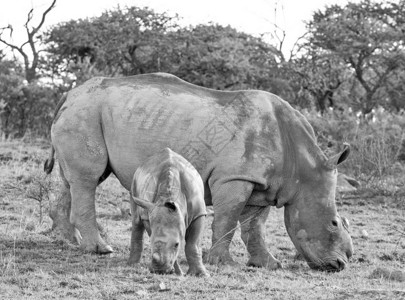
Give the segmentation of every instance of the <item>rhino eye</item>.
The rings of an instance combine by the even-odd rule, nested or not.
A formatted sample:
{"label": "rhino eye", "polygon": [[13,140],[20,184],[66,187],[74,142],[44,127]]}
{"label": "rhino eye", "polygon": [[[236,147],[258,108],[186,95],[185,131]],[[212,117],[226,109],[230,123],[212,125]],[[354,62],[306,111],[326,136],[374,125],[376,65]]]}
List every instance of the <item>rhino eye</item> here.
{"label": "rhino eye", "polygon": [[174,247],[176,250],[179,246],[179,243],[177,241],[174,245]]}
{"label": "rhino eye", "polygon": [[338,227],[338,222],[336,220],[332,220],[331,224],[332,222],[332,226],[337,227]]}

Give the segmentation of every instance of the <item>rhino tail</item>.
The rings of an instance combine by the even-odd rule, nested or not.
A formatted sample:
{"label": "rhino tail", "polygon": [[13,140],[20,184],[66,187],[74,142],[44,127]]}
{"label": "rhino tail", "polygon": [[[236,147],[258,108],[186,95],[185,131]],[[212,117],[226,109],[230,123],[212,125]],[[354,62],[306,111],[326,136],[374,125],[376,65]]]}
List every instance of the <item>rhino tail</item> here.
{"label": "rhino tail", "polygon": [[[52,172],[54,165],[55,160],[54,157],[55,150],[53,146],[52,145],[50,156],[45,162],[44,165],[44,172],[46,172],[46,174],[50,174]],[[53,119],[52,123],[55,123],[60,115],[61,111],[61,108],[66,101],[67,97],[67,93],[63,94],[57,105],[55,110]]]}
{"label": "rhino tail", "polygon": [[54,165],[55,160],[54,157],[55,150],[53,146],[52,146],[50,155],[48,159],[47,158],[44,164],[44,171],[46,174],[50,174],[52,172]]}

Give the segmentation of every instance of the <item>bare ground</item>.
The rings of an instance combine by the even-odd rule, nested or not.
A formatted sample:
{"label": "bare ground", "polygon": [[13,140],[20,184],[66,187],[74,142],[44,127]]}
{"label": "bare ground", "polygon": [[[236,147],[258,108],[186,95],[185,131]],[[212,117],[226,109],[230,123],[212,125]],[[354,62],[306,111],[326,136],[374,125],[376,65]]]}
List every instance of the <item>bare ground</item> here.
{"label": "bare ground", "polygon": [[[127,214],[128,208],[128,195],[115,178],[110,178],[98,188],[97,209],[99,222],[105,229],[109,242],[116,252],[107,256],[84,254],[77,246],[52,236],[49,232],[52,223],[48,216],[49,202],[56,196],[57,170],[47,179],[42,172],[42,164],[47,155],[48,144],[44,143],[9,142],[0,144],[0,299],[301,299],[405,299],[405,269],[405,199],[401,196],[372,196],[365,194],[349,198],[341,196],[338,202],[338,210],[351,221],[351,230],[355,251],[348,268],[339,273],[325,273],[311,270],[304,262],[294,259],[296,252],[285,230],[282,209],[272,209],[266,225],[266,238],[268,249],[283,263],[283,269],[275,271],[246,267],[248,256],[237,231],[231,246],[231,254],[240,265],[236,267],[206,265],[211,277],[207,279],[185,276],[151,274],[146,267],[150,256],[147,236],[141,266],[129,267],[126,263],[128,257],[131,221]],[[212,216],[208,216],[202,246],[207,250],[210,246]],[[180,260],[183,270],[187,270],[187,263],[182,252]]]}

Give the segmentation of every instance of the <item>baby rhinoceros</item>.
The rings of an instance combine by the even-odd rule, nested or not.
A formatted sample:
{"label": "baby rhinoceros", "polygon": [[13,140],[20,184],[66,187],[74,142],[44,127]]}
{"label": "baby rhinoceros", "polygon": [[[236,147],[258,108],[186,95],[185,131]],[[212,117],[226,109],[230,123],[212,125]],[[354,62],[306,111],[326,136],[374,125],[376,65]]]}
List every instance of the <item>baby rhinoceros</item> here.
{"label": "baby rhinoceros", "polygon": [[139,263],[143,247],[143,235],[145,228],[151,239],[151,263],[150,268],[152,272],[164,274],[174,272],[179,275],[183,274],[177,260],[181,243],[185,240],[185,253],[189,267],[188,274],[200,276],[209,276],[202,262],[202,254],[199,246],[200,236],[204,227],[204,222],[206,214],[206,209],[204,199],[204,188],[202,180],[198,172],[185,158],[167,148],[149,157],[143,165],[135,171],[131,188],[131,209],[133,217],[130,255],[129,264]]}

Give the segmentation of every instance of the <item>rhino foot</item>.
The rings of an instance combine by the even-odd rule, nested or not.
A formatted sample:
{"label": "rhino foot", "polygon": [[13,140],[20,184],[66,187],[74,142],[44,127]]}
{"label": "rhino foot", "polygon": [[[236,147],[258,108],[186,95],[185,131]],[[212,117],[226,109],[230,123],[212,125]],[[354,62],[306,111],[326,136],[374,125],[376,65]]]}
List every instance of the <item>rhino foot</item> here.
{"label": "rhino foot", "polygon": [[238,264],[232,258],[227,250],[220,250],[222,251],[216,250],[212,250],[212,249],[205,255],[204,260],[208,263],[214,265],[226,265],[237,266]]}
{"label": "rhino foot", "polygon": [[96,253],[99,254],[103,255],[112,253],[114,252],[112,247],[109,245],[103,245],[101,246],[97,246]]}
{"label": "rhino foot", "polygon": [[128,265],[132,266],[140,263],[141,255],[134,255],[131,253],[129,258],[127,262]]}
{"label": "rhino foot", "polygon": [[275,270],[283,268],[280,261],[276,259],[271,255],[271,254],[266,257],[251,257],[248,262],[247,265],[248,266],[258,267],[262,267],[266,268],[270,270]]}
{"label": "rhino foot", "polygon": [[114,252],[111,246],[107,244],[103,241],[100,241],[94,244],[95,243],[84,243],[84,240],[82,240],[81,248],[86,252],[88,252],[102,255],[109,254],[113,252]]}
{"label": "rhino foot", "polygon": [[187,275],[195,276],[200,277],[204,277],[206,278],[211,277],[205,268],[206,267],[198,268],[194,268],[190,267],[187,273]]}
{"label": "rhino foot", "polygon": [[136,268],[141,265],[139,261],[135,261],[134,259],[129,258],[127,262],[127,265],[132,267],[136,267]]}

